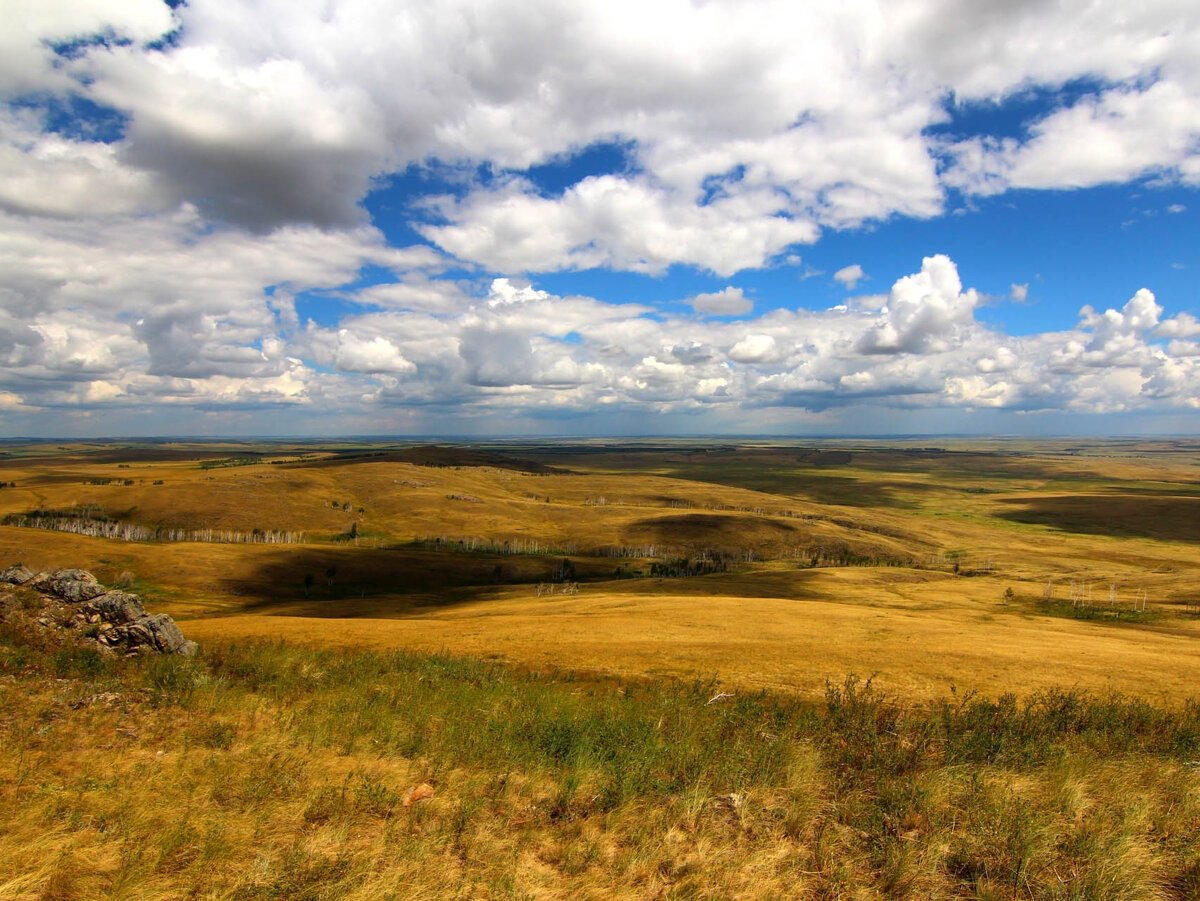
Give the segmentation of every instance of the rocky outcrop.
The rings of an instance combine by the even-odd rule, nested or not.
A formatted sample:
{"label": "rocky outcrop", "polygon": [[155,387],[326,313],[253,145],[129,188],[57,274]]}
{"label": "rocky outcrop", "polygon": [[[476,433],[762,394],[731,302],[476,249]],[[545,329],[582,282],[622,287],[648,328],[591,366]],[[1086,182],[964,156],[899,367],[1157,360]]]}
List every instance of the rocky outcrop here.
{"label": "rocky outcrop", "polygon": [[25,584],[35,577],[35,573],[33,571],[21,564],[17,564],[0,571],[0,583],[19,585]]}
{"label": "rocky outcrop", "polygon": [[136,650],[144,649],[157,651],[163,653],[176,653],[192,657],[198,650],[196,643],[186,639],[177,625],[170,616],[163,614],[145,616],[128,623],[110,626],[99,633],[98,641],[111,647],[123,647]]}
{"label": "rocky outcrop", "polygon": [[103,648],[128,653],[171,653],[192,657],[200,650],[196,643],[185,638],[178,626],[167,614],[148,614],[137,595],[118,590],[109,591],[88,571],[77,569],[66,569],[48,573],[34,573],[19,564],[0,571],[0,583],[19,585],[42,593],[44,602],[57,610],[46,610],[36,621],[46,628],[56,625],[76,630],[83,639],[94,641]]}
{"label": "rocky outcrop", "polygon": [[134,622],[148,616],[138,596],[118,590],[114,590],[99,596],[90,601],[87,606],[89,612],[97,614],[103,622],[115,625],[121,625]]}
{"label": "rocky outcrop", "polygon": [[52,593],[63,600],[72,603],[86,602],[107,592],[106,590],[90,572],[77,569],[68,569],[52,572],[49,588]]}

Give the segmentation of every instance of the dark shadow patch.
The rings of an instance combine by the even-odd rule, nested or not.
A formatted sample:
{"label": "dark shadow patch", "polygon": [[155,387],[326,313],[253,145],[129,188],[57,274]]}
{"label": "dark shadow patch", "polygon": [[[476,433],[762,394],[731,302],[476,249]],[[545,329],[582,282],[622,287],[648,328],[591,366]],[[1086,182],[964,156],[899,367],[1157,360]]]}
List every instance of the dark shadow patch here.
{"label": "dark shadow patch", "polygon": [[1145,495],[1070,495],[1033,498],[1003,499],[1000,503],[1018,505],[1022,508],[997,514],[998,518],[1015,522],[1047,526],[1068,532],[1124,538],[1146,538],[1158,540],[1200,543],[1200,498]]}
{"label": "dark shadow patch", "polygon": [[635,521],[624,529],[622,537],[629,544],[649,543],[685,546],[740,547],[750,543],[756,544],[765,539],[791,537],[798,531],[795,526],[772,519],[705,513],[691,513],[646,518]]}
{"label": "dark shadow patch", "polygon": [[1200,483],[1194,482],[1186,482],[1182,483],[1173,483],[1161,488],[1141,485],[1131,486],[1114,485],[1107,490],[1119,495],[1131,495],[1147,497],[1167,497],[1200,498]]}
{"label": "dark shadow patch", "polygon": [[488,467],[535,474],[563,474],[563,470],[511,455],[465,447],[450,447],[431,445],[393,450],[358,450],[339,452],[323,459],[285,464],[290,468],[323,468],[362,463],[397,462],[429,467]]}
{"label": "dark shadow patch", "polygon": [[318,616],[376,615],[399,614],[412,609],[449,606],[466,601],[483,588],[501,588],[506,585],[611,579],[625,561],[549,555],[513,555],[429,550],[404,546],[393,548],[291,546],[269,554],[249,577],[218,580],[223,590],[244,600],[242,612],[283,612],[293,615]]}

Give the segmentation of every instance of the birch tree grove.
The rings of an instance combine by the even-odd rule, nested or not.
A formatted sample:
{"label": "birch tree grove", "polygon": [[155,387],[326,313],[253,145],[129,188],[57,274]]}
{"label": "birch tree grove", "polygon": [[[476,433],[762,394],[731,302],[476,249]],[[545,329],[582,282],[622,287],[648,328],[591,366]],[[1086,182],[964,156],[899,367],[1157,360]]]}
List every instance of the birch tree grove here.
{"label": "birch tree grove", "polygon": [[255,529],[249,532],[208,528],[195,530],[161,527],[153,528],[137,524],[91,518],[47,515],[17,515],[5,516],[4,525],[49,530],[127,541],[146,542],[197,542],[239,544],[298,544],[304,542],[305,533],[298,531],[267,530]]}

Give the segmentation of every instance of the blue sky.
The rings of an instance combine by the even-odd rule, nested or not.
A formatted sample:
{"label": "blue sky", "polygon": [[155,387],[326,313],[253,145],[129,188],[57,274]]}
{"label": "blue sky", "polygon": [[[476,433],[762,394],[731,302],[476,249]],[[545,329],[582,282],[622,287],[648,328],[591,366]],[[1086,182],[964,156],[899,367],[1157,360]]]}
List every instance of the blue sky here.
{"label": "blue sky", "polygon": [[0,0],[7,28],[0,48],[0,435],[340,434],[553,435],[660,434],[1197,433],[1200,420],[1200,68],[1200,14],[1184,3],[973,6],[923,0],[901,9],[851,1],[829,9],[790,3],[448,2],[431,6],[383,0],[269,2]]}

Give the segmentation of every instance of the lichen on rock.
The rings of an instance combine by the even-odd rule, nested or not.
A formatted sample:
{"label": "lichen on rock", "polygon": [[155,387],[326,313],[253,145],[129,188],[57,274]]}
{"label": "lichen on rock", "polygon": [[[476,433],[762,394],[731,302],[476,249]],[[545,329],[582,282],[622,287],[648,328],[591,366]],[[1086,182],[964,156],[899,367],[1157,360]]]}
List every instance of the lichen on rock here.
{"label": "lichen on rock", "polygon": [[[91,572],[80,569],[63,569],[48,573],[35,573],[18,563],[0,572],[0,582],[36,591],[41,595],[43,611],[35,620],[41,628],[71,629],[81,633],[82,640],[93,641],[104,649],[129,653],[172,653],[191,657],[198,652],[199,646],[185,637],[171,616],[164,614],[148,614],[137,595],[118,590],[108,591]],[[8,615],[17,608],[10,605],[0,610],[0,615]]]}

